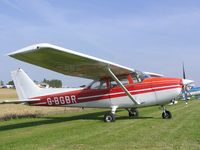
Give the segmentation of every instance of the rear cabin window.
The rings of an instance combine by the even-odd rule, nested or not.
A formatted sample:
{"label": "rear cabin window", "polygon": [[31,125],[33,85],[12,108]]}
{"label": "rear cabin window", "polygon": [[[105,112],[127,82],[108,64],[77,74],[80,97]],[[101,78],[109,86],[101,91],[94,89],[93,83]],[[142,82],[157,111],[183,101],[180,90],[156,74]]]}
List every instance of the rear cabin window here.
{"label": "rear cabin window", "polygon": [[90,89],[106,89],[107,87],[106,81],[102,80],[98,81],[94,81],[90,86]]}

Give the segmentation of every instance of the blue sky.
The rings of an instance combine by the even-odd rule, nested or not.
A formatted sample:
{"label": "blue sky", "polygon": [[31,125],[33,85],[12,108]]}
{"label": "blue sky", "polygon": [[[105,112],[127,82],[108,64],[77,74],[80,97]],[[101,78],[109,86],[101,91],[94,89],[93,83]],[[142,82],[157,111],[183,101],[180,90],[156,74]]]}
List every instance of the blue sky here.
{"label": "blue sky", "polygon": [[200,70],[199,66],[200,62],[200,1],[196,0],[187,1],[181,0],[140,0],[142,1],[134,0],[0,0],[0,80],[6,82],[11,80],[10,71],[20,67],[24,69],[29,74],[31,78],[39,81],[44,78],[51,79],[60,79],[68,86],[76,86],[84,83],[88,80],[82,80],[75,78],[68,77],[10,58],[6,54],[32,44],[45,42],[50,43],[104,59],[129,67],[140,70],[159,73],[173,77],[182,77],[182,70],[181,66],[183,61],[185,62],[185,68],[187,77],[196,81],[196,85],[200,85]]}

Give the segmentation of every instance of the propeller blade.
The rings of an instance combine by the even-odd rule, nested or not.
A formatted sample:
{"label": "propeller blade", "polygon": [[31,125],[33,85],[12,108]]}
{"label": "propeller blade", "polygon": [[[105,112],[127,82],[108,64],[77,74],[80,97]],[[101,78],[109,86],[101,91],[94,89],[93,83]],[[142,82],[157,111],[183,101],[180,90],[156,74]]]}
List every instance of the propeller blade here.
{"label": "propeller blade", "polygon": [[184,66],[184,61],[182,64],[183,75],[183,79],[186,79],[185,69]]}
{"label": "propeller blade", "polygon": [[187,105],[187,102],[190,98],[191,94],[189,93],[189,89],[191,86],[190,85],[194,83],[194,81],[186,79],[186,75],[185,70],[184,61],[182,64],[183,78],[183,83],[184,85],[182,93],[183,93],[183,98],[185,101]]}

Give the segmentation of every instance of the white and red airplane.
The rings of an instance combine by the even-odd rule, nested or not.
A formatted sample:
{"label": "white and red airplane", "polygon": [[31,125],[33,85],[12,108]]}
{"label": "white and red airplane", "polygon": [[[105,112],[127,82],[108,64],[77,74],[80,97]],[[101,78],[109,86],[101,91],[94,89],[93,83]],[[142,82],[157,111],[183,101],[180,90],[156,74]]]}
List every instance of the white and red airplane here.
{"label": "white and red airplane", "polygon": [[137,108],[148,106],[159,105],[163,108],[162,118],[172,118],[171,112],[165,109],[164,105],[170,103],[170,101],[181,94],[183,86],[191,82],[190,80],[175,78],[162,77],[159,74],[149,73],[152,77],[142,72],[126,67],[104,60],[77,52],[46,43],[38,44],[27,47],[9,54],[8,55],[14,58],[45,68],[67,75],[95,80],[84,88],[43,88],[39,88],[28,76],[21,68],[11,73],[17,92],[19,99],[18,101],[5,101],[2,103],[23,103],[35,106],[60,106],[94,108],[110,108],[111,112],[105,114],[104,119],[105,122],[111,122],[115,121],[115,113],[118,108],[123,108],[128,110],[130,117],[138,116],[138,112]]}

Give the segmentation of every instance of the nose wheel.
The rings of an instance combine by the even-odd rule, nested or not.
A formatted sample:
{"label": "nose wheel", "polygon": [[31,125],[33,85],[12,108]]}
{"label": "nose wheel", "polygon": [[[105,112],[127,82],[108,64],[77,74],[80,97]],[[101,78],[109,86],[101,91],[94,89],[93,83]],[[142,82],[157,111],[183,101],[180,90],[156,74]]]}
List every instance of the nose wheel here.
{"label": "nose wheel", "polygon": [[166,110],[167,109],[163,106],[162,105],[163,109],[162,118],[165,119],[171,119],[172,117],[172,115],[170,111]]}

